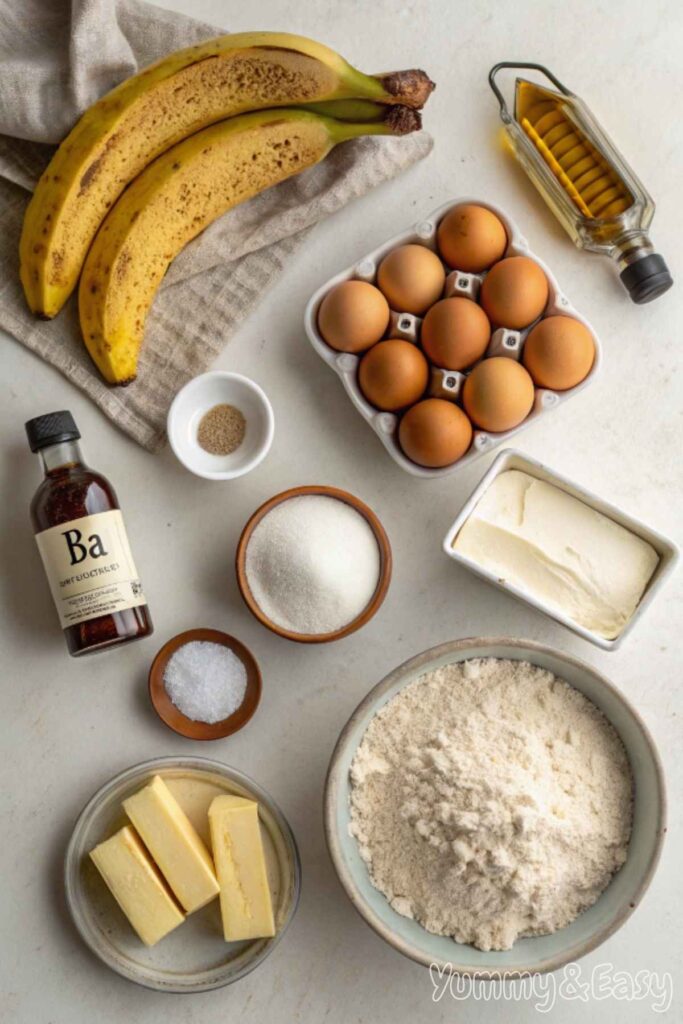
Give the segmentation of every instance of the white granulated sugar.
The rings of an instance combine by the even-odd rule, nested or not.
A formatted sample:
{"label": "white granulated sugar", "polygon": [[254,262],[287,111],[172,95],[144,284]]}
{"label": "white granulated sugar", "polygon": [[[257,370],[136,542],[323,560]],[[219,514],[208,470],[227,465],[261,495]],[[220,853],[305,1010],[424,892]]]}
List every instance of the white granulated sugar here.
{"label": "white granulated sugar", "polygon": [[544,670],[524,662],[480,658],[447,666],[422,676],[385,705],[371,721],[352,763],[351,828],[375,885],[400,914],[415,919],[429,931],[484,949],[509,949],[519,936],[551,933],[568,924],[597,899],[626,858],[631,829],[633,780],[623,744],[603,714],[576,689]]}
{"label": "white granulated sugar", "polygon": [[283,501],[272,509],[255,528],[248,543],[246,555],[247,580],[253,597],[264,613],[279,627],[303,634],[323,634],[341,629],[363,612],[374,595],[380,574],[380,553],[373,531],[363,516],[346,502],[322,495],[303,495]]}
{"label": "white granulated sugar", "polygon": [[234,713],[243,702],[246,690],[247,676],[245,665],[232,650],[220,644],[204,641],[191,641],[178,648],[170,658],[164,673],[164,686],[173,704],[188,718],[209,724],[224,720]]}

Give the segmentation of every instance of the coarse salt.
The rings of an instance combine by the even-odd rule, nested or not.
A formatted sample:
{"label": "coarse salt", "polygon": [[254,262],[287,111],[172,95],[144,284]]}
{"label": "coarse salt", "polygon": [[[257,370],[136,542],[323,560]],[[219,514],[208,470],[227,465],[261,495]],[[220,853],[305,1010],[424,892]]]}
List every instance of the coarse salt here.
{"label": "coarse salt", "polygon": [[182,714],[192,720],[210,724],[224,720],[234,713],[243,702],[246,690],[247,676],[245,665],[232,650],[220,644],[206,641],[191,641],[180,647],[170,658],[164,673],[164,685],[170,699]]}

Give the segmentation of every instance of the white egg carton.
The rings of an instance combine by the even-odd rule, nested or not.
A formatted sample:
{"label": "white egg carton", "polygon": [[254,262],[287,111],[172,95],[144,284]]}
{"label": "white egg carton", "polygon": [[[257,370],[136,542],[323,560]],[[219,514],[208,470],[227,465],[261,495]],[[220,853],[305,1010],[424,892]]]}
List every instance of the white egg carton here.
{"label": "white egg carton", "polygon": [[[330,279],[315,292],[305,309],[305,328],[312,345],[321,357],[338,375],[355,407],[376,433],[391,456],[408,473],[425,479],[450,475],[506,442],[530,423],[547,414],[589,385],[601,366],[601,346],[594,328],[571,304],[562,292],[553,274],[544,262],[533,253],[513,220],[500,207],[475,197],[460,197],[440,206],[412,229],[396,235],[354,264]],[[486,207],[499,217],[506,229],[509,244],[504,256],[529,256],[545,271],[549,285],[549,300],[543,315],[568,315],[582,322],[591,333],[595,343],[595,361],[588,376],[574,388],[561,392],[537,388],[533,408],[525,420],[514,429],[495,434],[475,429],[472,444],[467,454],[451,466],[435,469],[419,466],[406,457],[399,445],[397,433],[400,415],[375,409],[364,397],[358,385],[357,374],[359,356],[334,350],[325,342],[317,327],[318,310],[323,298],[331,288],[346,280],[357,279],[374,283],[378,266],[385,255],[398,246],[409,243],[421,244],[438,253],[436,239],[438,224],[451,208],[462,203],[471,203]],[[467,373],[434,368],[432,372],[427,396],[457,400]],[[500,328],[493,333],[487,356],[502,355],[519,360],[525,339],[534,324],[520,332]],[[461,294],[475,299],[485,274],[466,274],[446,267],[447,277],[444,297]],[[420,318],[400,311],[393,311],[386,337],[401,337],[414,342],[419,340]]]}

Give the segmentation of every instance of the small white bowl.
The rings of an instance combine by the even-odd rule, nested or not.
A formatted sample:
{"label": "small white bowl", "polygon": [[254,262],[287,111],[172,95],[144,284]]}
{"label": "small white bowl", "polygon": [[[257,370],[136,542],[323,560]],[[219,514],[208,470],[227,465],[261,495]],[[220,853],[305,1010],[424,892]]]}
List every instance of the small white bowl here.
{"label": "small white bowl", "polygon": [[[195,475],[211,480],[229,480],[245,474],[257,466],[267,455],[274,436],[274,416],[271,404],[265,393],[258,384],[243,375],[224,371],[212,371],[194,378],[178,392],[169,410],[167,422],[167,433],[172,450],[180,462]],[[231,404],[243,413],[246,421],[245,437],[237,449],[228,455],[215,455],[204,450],[198,443],[197,433],[200,422],[205,413],[218,404]]]}
{"label": "small white bowl", "polygon": [[[547,615],[590,642],[608,651],[617,649],[643,613],[672,572],[679,558],[678,548],[671,540],[597,495],[515,449],[504,449],[496,458],[459,513],[443,541],[443,549],[448,556],[491,584],[509,593]],[[508,582],[454,549],[453,545],[456,537],[496,476],[507,470],[520,470],[535,478],[549,483],[599,512],[650,544],[659,556],[659,562],[632,616],[616,638],[608,639],[587,629],[557,609],[530,593]]]}

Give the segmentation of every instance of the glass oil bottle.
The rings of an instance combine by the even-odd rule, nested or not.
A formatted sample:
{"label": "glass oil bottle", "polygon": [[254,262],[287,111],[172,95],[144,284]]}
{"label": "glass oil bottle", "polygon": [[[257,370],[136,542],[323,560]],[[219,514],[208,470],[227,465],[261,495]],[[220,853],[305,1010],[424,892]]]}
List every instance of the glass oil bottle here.
{"label": "glass oil bottle", "polygon": [[[503,62],[494,66],[489,74],[489,82],[500,104],[500,114],[515,155],[546,202],[579,248],[610,256],[618,265],[622,282],[635,303],[647,303],[670,289],[673,281],[663,258],[655,252],[647,232],[656,209],[653,200],[580,98],[571,93],[551,72],[540,64]],[[515,82],[514,114],[509,109],[495,78],[502,69],[539,71],[553,87],[518,77]]]}

